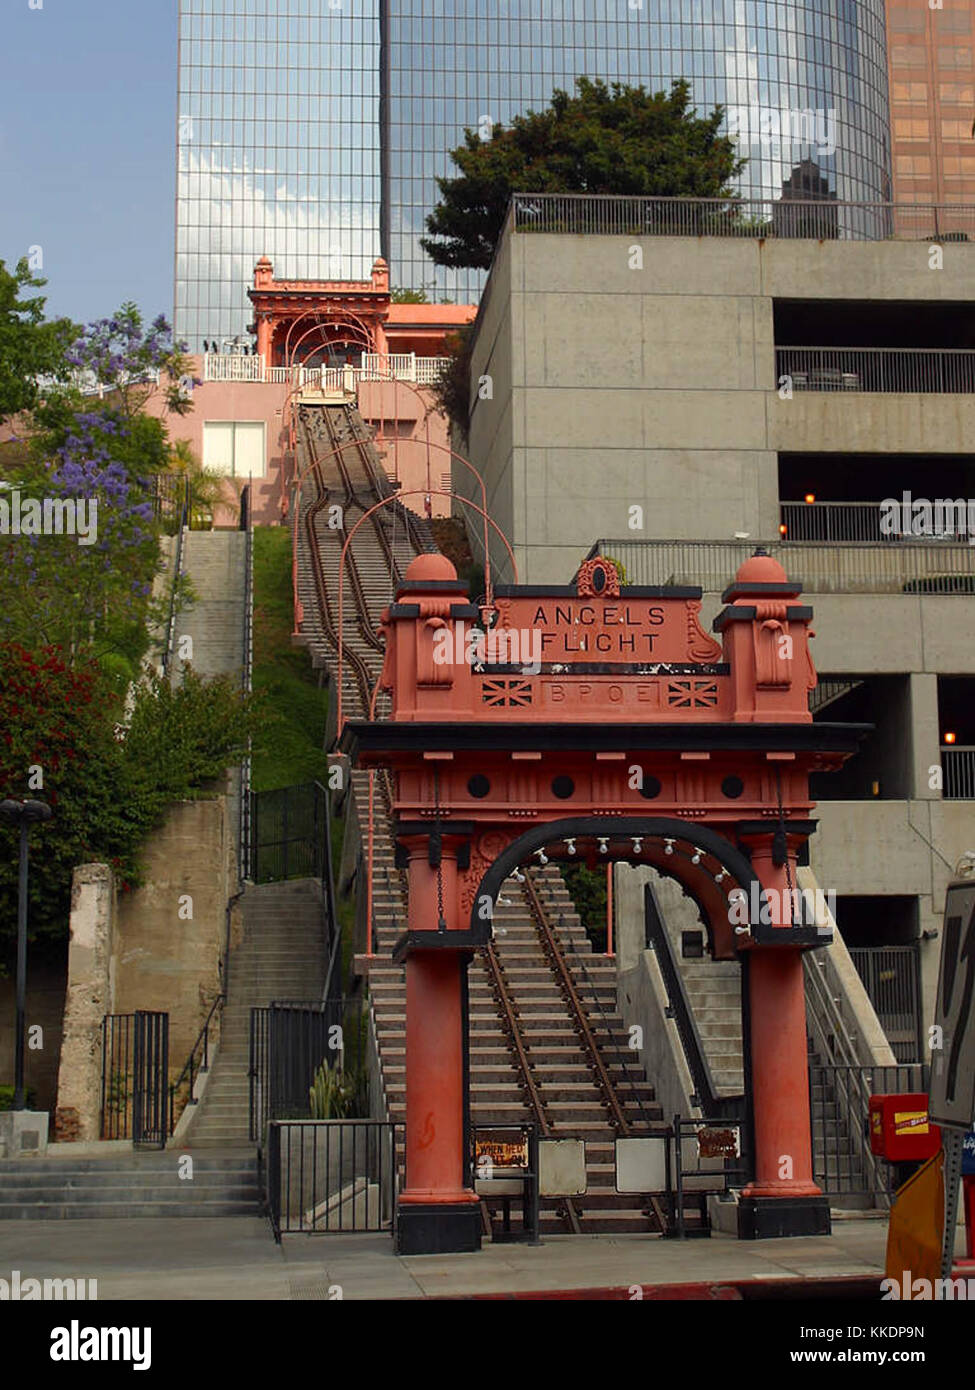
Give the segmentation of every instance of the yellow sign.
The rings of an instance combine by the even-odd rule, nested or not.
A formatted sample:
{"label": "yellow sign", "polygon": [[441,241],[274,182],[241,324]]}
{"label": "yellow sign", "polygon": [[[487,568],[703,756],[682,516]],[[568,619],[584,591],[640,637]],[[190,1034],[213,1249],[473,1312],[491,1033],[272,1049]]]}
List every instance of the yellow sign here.
{"label": "yellow sign", "polygon": [[894,1133],[898,1135],[909,1134],[915,1134],[920,1135],[929,1133],[928,1111],[894,1112]]}
{"label": "yellow sign", "polygon": [[481,1171],[489,1164],[496,1168],[529,1168],[528,1149],[527,1138],[519,1141],[476,1140],[476,1167]]}

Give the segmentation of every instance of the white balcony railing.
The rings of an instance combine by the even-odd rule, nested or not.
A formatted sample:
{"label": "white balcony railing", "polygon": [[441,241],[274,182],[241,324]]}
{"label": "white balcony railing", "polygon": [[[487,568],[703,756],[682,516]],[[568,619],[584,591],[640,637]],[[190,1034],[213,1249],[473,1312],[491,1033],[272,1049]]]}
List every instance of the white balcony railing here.
{"label": "white balcony railing", "polygon": [[414,354],[362,354],[361,366],[334,367],[274,366],[266,368],[262,357],[234,354],[207,354],[203,358],[203,381],[248,382],[313,386],[324,383],[327,389],[357,389],[361,381],[396,380],[429,386],[436,381],[443,365],[448,359],[441,357],[418,357]]}

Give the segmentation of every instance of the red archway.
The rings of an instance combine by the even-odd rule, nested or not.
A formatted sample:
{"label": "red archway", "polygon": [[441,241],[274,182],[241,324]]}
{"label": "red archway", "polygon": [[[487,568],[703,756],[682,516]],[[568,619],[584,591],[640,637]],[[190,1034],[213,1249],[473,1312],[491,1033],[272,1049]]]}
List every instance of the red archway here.
{"label": "red archway", "polygon": [[[700,590],[674,587],[622,587],[611,560],[588,560],[571,586],[498,588],[495,626],[478,637],[480,615],[446,557],[426,554],[414,560],[383,620],[386,648],[381,686],[392,694],[392,719],[346,724],[341,744],[363,766],[394,770],[397,858],[409,876],[409,925],[393,954],[406,965],[406,1185],[397,1202],[397,1247],[402,1254],[478,1248],[479,1214],[467,1167],[466,970],[471,953],[490,939],[494,903],[504,877],[547,846],[550,856],[593,843],[606,858],[653,865],[681,880],[703,906],[718,958],[748,958],[750,1083],[754,1122],[754,1175],[739,1204],[741,1235],[791,1235],[829,1231],[828,1204],[812,1178],[802,953],[827,941],[817,925],[795,921],[792,904],[798,857],[813,828],[809,774],[835,769],[857,748],[860,726],[813,724],[807,695],[816,682],[809,646],[811,612],[777,562],[760,551],[739,569],[714,625],[720,645],[699,626]],[[728,897],[736,889],[746,894],[748,925],[735,927]]]}

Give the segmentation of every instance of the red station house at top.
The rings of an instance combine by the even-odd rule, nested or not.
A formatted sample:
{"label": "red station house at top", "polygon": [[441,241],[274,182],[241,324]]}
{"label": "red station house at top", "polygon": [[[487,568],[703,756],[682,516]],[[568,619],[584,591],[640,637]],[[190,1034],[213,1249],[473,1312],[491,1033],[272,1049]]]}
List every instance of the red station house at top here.
{"label": "red station house at top", "polygon": [[[393,952],[406,968],[406,1181],[397,1203],[397,1250],[405,1254],[478,1248],[480,1216],[470,1168],[470,1103],[466,1058],[468,961],[491,938],[493,906],[505,878],[543,850],[549,858],[587,857],[646,864],[678,880],[702,908],[712,960],[736,960],[741,964],[746,1081],[755,1169],[739,1203],[739,1235],[746,1238],[827,1233],[829,1207],[812,1174],[802,951],[829,944],[822,925],[793,921],[791,905],[798,863],[813,829],[809,774],[837,769],[855,750],[867,726],[813,723],[807,697],[817,682],[809,648],[811,611],[776,560],[760,552],[744,562],[724,596],[713,639],[699,626],[700,589],[623,586],[611,561],[590,559],[570,586],[498,587],[487,609],[476,608],[446,557],[428,553],[413,560],[381,622],[386,654],[379,686],[392,695],[391,719],[347,722],[339,744],[361,767],[387,767],[393,772],[397,861],[409,874],[408,926]],[[728,900],[746,894],[748,925]],[[538,660],[526,668],[525,637],[534,642]],[[487,632],[483,646],[468,640],[473,628]]]}

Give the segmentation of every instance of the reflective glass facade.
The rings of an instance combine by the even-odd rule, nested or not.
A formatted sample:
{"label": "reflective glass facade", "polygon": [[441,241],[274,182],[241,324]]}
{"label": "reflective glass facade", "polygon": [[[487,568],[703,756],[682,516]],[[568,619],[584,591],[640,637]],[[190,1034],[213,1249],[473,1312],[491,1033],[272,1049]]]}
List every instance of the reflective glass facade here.
{"label": "reflective glass facade", "polygon": [[465,126],[486,131],[527,108],[547,105],[554,87],[571,90],[578,74],[664,89],[674,77],[687,76],[700,112],[724,103],[750,162],[741,184],[745,195],[781,198],[784,188],[856,201],[888,199],[890,162],[884,0],[365,0],[298,0],[182,0],[180,116],[191,128],[180,140],[177,329],[196,346],[200,337],[240,332],[247,317],[245,288],[258,255],[268,253],[278,275],[364,277],[379,250],[390,260],[392,283],[460,301],[476,298],[484,275],[435,268],[417,244],[427,214],[438,198],[435,178],[453,172],[447,153],[461,142]]}
{"label": "reflective glass facade", "polygon": [[203,342],[243,336],[252,314],[246,292],[258,257],[269,255],[277,278],[367,278],[379,247],[380,162],[379,149],[379,0],[180,0],[175,321],[177,334],[198,351]]}

